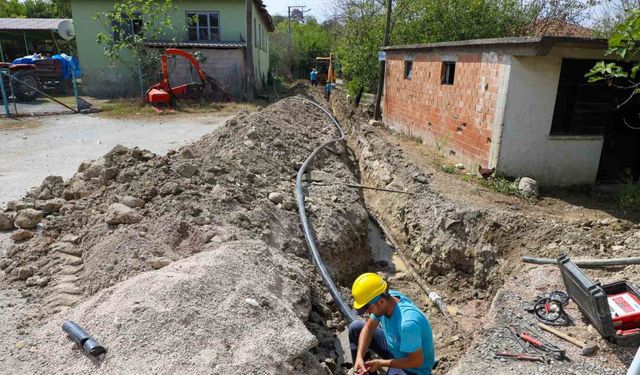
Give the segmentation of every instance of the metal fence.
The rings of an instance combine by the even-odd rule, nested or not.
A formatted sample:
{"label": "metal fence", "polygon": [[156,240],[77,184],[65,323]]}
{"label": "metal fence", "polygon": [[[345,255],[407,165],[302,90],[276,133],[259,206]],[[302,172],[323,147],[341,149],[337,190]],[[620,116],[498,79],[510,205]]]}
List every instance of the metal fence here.
{"label": "metal fence", "polygon": [[79,96],[79,83],[72,70],[69,78],[65,79],[46,72],[34,70],[16,70],[15,68],[3,67],[0,71],[0,86],[2,106],[0,113],[8,117],[45,115],[83,112],[89,110],[91,105]]}

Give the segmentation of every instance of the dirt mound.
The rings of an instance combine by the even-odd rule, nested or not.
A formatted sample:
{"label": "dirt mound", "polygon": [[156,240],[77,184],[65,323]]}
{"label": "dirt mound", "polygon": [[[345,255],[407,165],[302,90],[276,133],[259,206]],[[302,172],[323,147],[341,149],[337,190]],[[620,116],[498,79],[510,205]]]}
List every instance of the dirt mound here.
{"label": "dirt mound", "polygon": [[[122,373],[173,373],[177,372],[198,373],[239,373],[234,368],[260,368],[260,373],[269,374],[292,373],[293,367],[288,362],[317,344],[316,338],[306,330],[300,318],[308,314],[311,307],[306,270],[284,259],[281,251],[269,247],[259,241],[234,241],[218,247],[209,243],[201,253],[174,263],[156,272],[146,272],[99,293],[71,310],[64,318],[82,322],[110,349],[105,362],[99,369],[84,358],[81,350],[62,350],[69,345],[69,340],[60,334],[61,316],[47,324],[34,336],[34,342],[52,341],[49,347],[38,347],[30,356],[54,373],[81,373],[87,371],[98,373],[111,373],[115,369]],[[55,356],[50,356],[52,347],[60,348]],[[153,352],[167,355],[159,361]],[[307,374],[304,370],[296,373]]]}
{"label": "dirt mound", "polygon": [[[67,182],[51,176],[21,201],[9,203],[9,214],[17,216],[29,208],[44,213],[31,240],[11,244],[0,264],[4,271],[3,290],[18,288],[31,305],[18,325],[38,353],[41,348],[36,341],[42,318],[53,334],[61,320],[73,317],[97,334],[104,331],[108,347],[119,334],[99,313],[85,315],[92,309],[123,313],[134,303],[126,296],[149,292],[147,309],[154,312],[142,326],[133,313],[130,332],[158,334],[157,340],[166,341],[149,353],[148,361],[160,367],[189,363],[194,372],[210,372],[213,361],[223,373],[246,373],[246,367],[236,365],[274,363],[273,371],[301,366],[297,373],[313,373],[308,366],[318,369],[318,361],[310,361],[308,349],[315,344],[305,338],[312,332],[320,339],[320,346],[312,349],[316,356],[334,366],[340,354],[331,340],[333,330],[343,324],[314,276],[305,279],[299,272],[284,272],[282,281],[272,283],[266,296],[259,282],[251,288],[246,280],[260,280],[287,269],[286,262],[308,264],[293,195],[296,172],[304,159],[320,144],[335,137],[335,128],[317,108],[297,97],[285,99],[254,114],[240,113],[221,129],[203,137],[198,142],[162,156],[143,150],[118,146],[102,158],[81,164],[77,174]],[[331,185],[310,189],[306,204],[325,258],[337,279],[349,280],[370,262],[366,245],[366,214],[359,192]],[[255,342],[250,347],[237,346],[231,333],[253,321],[254,309],[246,307],[241,295],[269,305],[269,294],[277,295],[278,311],[296,311],[299,321],[291,323],[291,315],[283,314],[272,324],[266,315],[261,330],[281,331],[288,320],[292,325],[306,323],[307,329],[293,329],[300,337],[282,350]],[[231,340],[228,345],[212,345],[197,358],[189,350],[167,357],[178,328],[168,332],[164,325],[186,319],[198,328],[203,348],[217,340]],[[354,162],[340,145],[321,154],[313,170],[333,178],[356,180],[350,169]],[[195,301],[211,300],[202,306],[223,310],[215,319],[227,319],[228,330],[219,331],[198,309],[190,316],[175,306],[191,306]],[[101,369],[105,373],[128,371],[133,349],[106,361]],[[159,290],[156,284],[178,271],[178,279],[190,274],[177,269],[192,269],[196,276],[184,286],[169,283]],[[221,264],[202,252],[211,251],[232,262],[226,272],[219,271]],[[263,250],[256,252],[256,244],[246,247],[229,244],[249,240],[260,242]],[[194,286],[201,284],[222,286],[219,293]],[[292,295],[306,294],[306,303],[287,300]],[[231,272],[248,260],[245,272]],[[204,263],[199,269],[192,259],[194,255]],[[223,354],[232,360],[210,359]],[[55,361],[62,369],[68,361]],[[311,268],[305,268],[306,275],[314,275]],[[253,337],[262,337],[252,327]],[[135,343],[122,341],[123,346]]]}

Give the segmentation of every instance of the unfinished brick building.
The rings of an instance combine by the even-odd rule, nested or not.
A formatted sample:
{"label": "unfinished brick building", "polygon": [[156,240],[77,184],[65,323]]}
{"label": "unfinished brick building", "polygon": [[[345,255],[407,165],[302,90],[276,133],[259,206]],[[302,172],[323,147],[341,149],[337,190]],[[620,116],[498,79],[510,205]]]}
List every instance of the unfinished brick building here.
{"label": "unfinished brick building", "polygon": [[632,131],[624,122],[638,115],[640,106],[637,100],[620,109],[615,108],[625,94],[602,83],[589,85],[584,75],[603,55],[607,47],[606,40],[598,39],[558,37],[521,37],[385,47],[387,63],[383,119],[390,126],[409,135],[419,137],[446,156],[474,170],[478,165],[497,168],[498,172],[513,176],[530,176],[547,185],[583,184],[618,179],[629,172],[637,180],[640,173],[640,131]]}

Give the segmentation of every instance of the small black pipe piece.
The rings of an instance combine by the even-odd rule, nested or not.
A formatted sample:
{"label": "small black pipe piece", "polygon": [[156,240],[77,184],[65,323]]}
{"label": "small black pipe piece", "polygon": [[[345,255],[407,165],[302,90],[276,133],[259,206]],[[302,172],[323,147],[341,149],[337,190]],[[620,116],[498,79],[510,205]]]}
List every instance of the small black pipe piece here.
{"label": "small black pipe piece", "polygon": [[71,338],[89,354],[93,356],[97,356],[101,354],[106,353],[106,348],[100,344],[94,339],[81,327],[73,321],[67,321],[63,324],[62,328]]}

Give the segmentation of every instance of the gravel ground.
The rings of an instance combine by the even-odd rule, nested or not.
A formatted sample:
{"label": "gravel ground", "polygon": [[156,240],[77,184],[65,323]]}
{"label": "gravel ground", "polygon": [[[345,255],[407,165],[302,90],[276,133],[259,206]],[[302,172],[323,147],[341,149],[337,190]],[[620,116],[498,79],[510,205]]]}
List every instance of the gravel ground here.
{"label": "gravel ground", "polygon": [[2,150],[2,160],[0,164],[0,207],[9,201],[21,197],[28,188],[40,183],[47,175],[58,175],[69,179],[77,170],[78,165],[84,160],[98,158],[118,144],[130,147],[137,146],[161,154],[184,145],[221,126],[231,116],[217,116],[213,114],[194,116],[175,116],[151,119],[147,121],[105,118],[97,115],[72,115],[49,117],[43,120],[41,126],[23,129],[4,129],[0,127],[0,150]]}
{"label": "gravel ground", "polygon": [[[26,103],[17,102],[14,107],[13,103],[10,99],[9,108],[10,113],[14,114],[16,113],[21,115],[48,114],[54,113],[59,114],[72,113],[72,111],[56,102],[45,98],[39,98],[34,101]],[[0,111],[3,115],[5,110],[3,106]]]}

